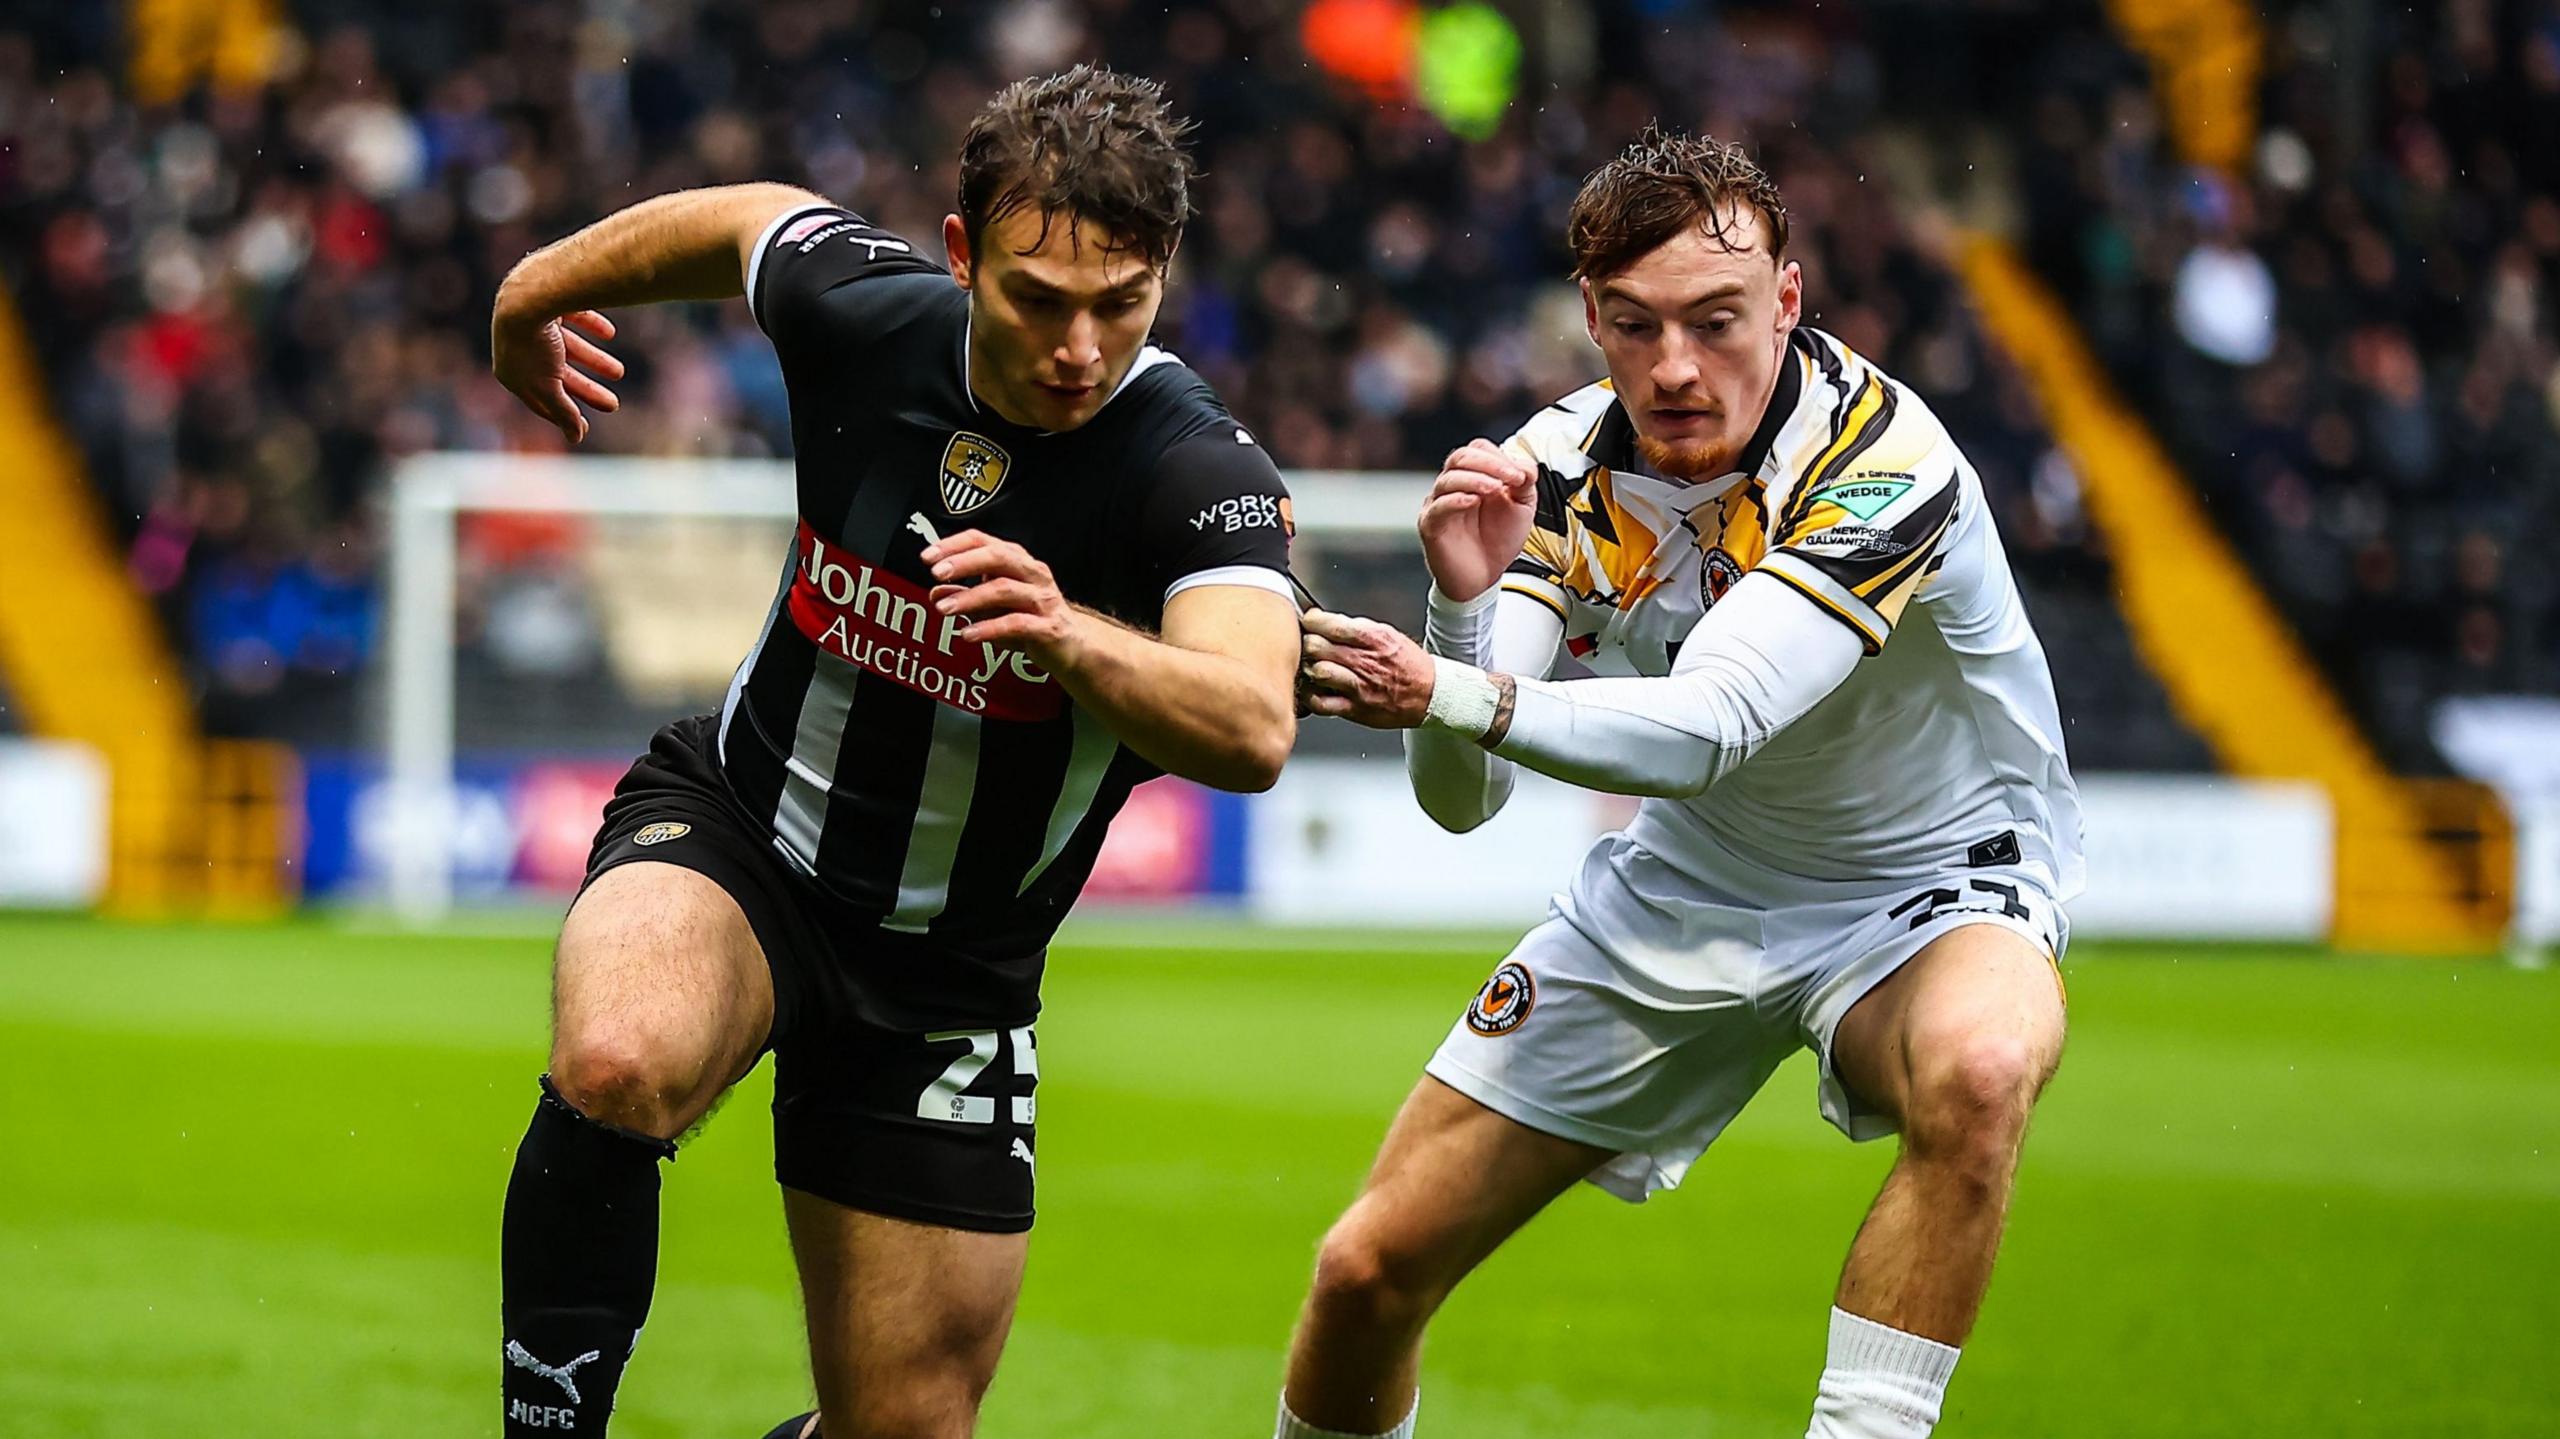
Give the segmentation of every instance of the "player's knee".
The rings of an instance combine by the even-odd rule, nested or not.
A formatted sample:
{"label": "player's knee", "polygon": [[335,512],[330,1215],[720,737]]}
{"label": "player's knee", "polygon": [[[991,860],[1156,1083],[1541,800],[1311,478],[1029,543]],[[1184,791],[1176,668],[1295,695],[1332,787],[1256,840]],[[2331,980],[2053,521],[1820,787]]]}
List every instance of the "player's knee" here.
{"label": "player's knee", "polygon": [[1359,1219],[1356,1213],[1333,1227],[1320,1247],[1314,1284],[1314,1304],[1328,1315],[1363,1325],[1396,1328],[1425,1320],[1445,1295],[1449,1285],[1421,1246],[1396,1243]]}
{"label": "player's knee", "polygon": [[2011,1162],[2050,1066],[2038,1047],[2023,1037],[2011,1035],[1968,1036],[1922,1067],[1915,1077],[1914,1102],[1906,1131],[1914,1146],[1943,1156],[1988,1167],[2004,1167]]}
{"label": "player's knee", "polygon": [[669,1139],[682,1125],[692,1083],[658,1053],[646,1036],[628,1026],[599,1024],[564,1030],[554,1043],[549,1072],[553,1087],[563,1100],[592,1119]]}

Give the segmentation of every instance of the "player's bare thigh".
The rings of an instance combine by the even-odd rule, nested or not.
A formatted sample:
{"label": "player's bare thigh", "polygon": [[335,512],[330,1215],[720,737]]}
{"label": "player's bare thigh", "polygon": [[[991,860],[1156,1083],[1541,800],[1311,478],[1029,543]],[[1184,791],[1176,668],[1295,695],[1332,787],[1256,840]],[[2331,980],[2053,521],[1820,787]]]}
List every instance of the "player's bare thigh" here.
{"label": "player's bare thigh", "polygon": [[785,1209],[802,1284],[823,1434],[829,1439],[960,1439],[974,1432],[978,1407],[994,1375],[1011,1323],[1023,1275],[1029,1235],[972,1232],[867,1214],[800,1191],[785,1189]]}
{"label": "player's bare thigh", "polygon": [[576,902],[563,926],[553,969],[552,1083],[568,1101],[590,1117],[671,1139],[700,1119],[719,1095],[752,1066],[772,1027],[774,1004],[770,973],[760,946],[738,904],[714,882],[692,869],[658,862],[633,862],[598,875]]}
{"label": "player's bare thigh", "polygon": [[1399,1110],[1358,1198],[1330,1232],[1318,1262],[1318,1299],[1331,1289],[1385,1290],[1375,1297],[1435,1306],[1458,1281],[1549,1202],[1612,1157],[1611,1151],[1530,1129],[1426,1074]]}
{"label": "player's bare thigh", "polygon": [[1285,1396],[1292,1413],[1323,1428],[1352,1433],[1380,1433],[1399,1422],[1412,1404],[1422,1331],[1433,1313],[1464,1276],[1560,1193],[1611,1157],[1608,1151],[1531,1130],[1426,1075],[1400,1109],[1360,1196],[1326,1235],[1291,1350]]}
{"label": "player's bare thigh", "polygon": [[2064,993],[2053,960],[2039,944],[2015,931],[1996,924],[1968,924],[1942,934],[1858,1002],[1841,1020],[1833,1045],[1833,1064],[1843,1083],[1860,1098],[1891,1116],[1908,1134],[1915,1098],[1988,1082],[2013,1083],[2030,1102],[2058,1065],[2065,1033]]}

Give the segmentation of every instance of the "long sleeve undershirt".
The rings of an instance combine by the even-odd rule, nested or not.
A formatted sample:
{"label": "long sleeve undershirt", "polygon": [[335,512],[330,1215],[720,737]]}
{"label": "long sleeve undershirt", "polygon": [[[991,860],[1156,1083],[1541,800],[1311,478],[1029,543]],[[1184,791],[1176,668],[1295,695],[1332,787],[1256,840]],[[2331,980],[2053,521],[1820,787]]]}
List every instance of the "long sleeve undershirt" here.
{"label": "long sleeve undershirt", "polygon": [[[1562,626],[1550,609],[1525,596],[1507,595],[1486,618],[1436,599],[1431,628],[1448,629],[1433,652],[1514,675],[1518,692],[1510,728],[1489,759],[1474,741],[1442,730],[1418,731],[1408,745],[1408,769],[1425,810],[1446,827],[1461,830],[1482,822],[1507,799],[1513,778],[1505,759],[1590,789],[1633,795],[1683,797],[1699,795],[1838,687],[1865,652],[1860,638],[1795,588],[1770,575],[1749,574],[1709,610],[1683,644],[1669,676],[1544,680]],[[1546,646],[1537,667],[1511,665],[1536,642]]]}
{"label": "long sleeve undershirt", "polygon": [[[1527,595],[1498,587],[1466,603],[1449,600],[1434,587],[1429,596],[1423,644],[1429,652],[1488,670],[1541,680],[1551,672],[1563,635],[1564,623],[1551,607]],[[1404,731],[1408,776],[1419,804],[1436,823],[1453,832],[1466,832],[1485,822],[1507,802],[1514,783],[1514,765],[1485,750],[1476,740],[1448,730],[1426,727]]]}

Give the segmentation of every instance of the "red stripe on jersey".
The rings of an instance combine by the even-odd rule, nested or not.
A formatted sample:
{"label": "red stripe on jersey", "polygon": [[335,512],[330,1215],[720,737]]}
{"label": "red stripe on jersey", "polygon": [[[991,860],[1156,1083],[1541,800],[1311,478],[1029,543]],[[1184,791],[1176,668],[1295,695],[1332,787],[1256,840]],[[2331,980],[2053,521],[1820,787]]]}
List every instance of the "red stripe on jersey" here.
{"label": "red stripe on jersey", "polygon": [[1034,722],[1056,718],[1066,707],[1062,687],[1021,652],[957,638],[966,621],[933,612],[926,588],[826,542],[803,521],[794,544],[798,558],[786,608],[796,628],[821,650],[862,670],[969,713],[1000,721]]}

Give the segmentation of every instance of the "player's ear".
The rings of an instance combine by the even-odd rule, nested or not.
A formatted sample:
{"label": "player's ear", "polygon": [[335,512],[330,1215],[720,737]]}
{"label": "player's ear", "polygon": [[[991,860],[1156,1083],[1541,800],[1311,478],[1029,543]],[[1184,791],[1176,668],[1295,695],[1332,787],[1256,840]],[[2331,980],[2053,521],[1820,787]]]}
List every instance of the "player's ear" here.
{"label": "player's ear", "polygon": [[961,218],[956,213],[946,215],[942,228],[942,237],[945,244],[948,267],[956,283],[964,290],[971,289],[973,281],[973,257],[966,228]]}
{"label": "player's ear", "polygon": [[1789,260],[1781,263],[1777,321],[1777,333],[1781,340],[1799,324],[1801,316],[1802,284],[1800,267],[1796,262]]}
{"label": "player's ear", "polygon": [[1584,308],[1587,334],[1596,347],[1601,343],[1601,339],[1596,310],[1596,300],[1590,279],[1585,277],[1577,281]]}

